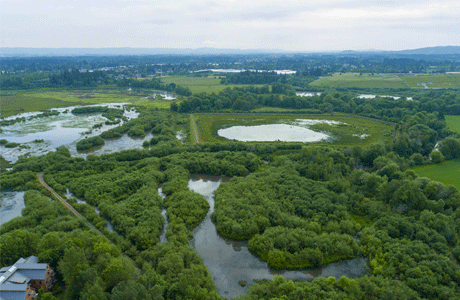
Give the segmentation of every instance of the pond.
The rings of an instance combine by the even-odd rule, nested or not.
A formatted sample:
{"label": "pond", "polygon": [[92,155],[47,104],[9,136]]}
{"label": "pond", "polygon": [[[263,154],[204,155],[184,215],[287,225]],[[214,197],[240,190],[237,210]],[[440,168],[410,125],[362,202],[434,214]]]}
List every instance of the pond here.
{"label": "pond", "polygon": [[90,149],[89,151],[76,151],[76,142],[70,144],[70,148],[69,149],[72,156],[81,157],[85,157],[89,154],[100,155],[105,154],[122,151],[130,149],[141,149],[144,141],[149,141],[154,135],[150,133],[145,135],[145,137],[138,138],[130,137],[126,134],[119,138],[115,139],[106,139],[104,145]]}
{"label": "pond", "polygon": [[25,192],[2,192],[0,195],[0,226],[5,223],[16,217],[21,216],[22,209],[25,208],[24,197]]}
{"label": "pond", "polygon": [[218,130],[218,135],[227,139],[247,142],[250,141],[272,141],[295,142],[316,142],[326,140],[331,137],[324,133],[314,131],[310,129],[301,126],[285,124],[265,124],[267,125],[245,126],[234,126]]}
{"label": "pond", "polygon": [[176,95],[172,93],[164,91],[154,91],[148,96],[144,98],[151,100],[157,99],[162,100],[174,100],[176,99]]}
{"label": "pond", "polygon": [[298,96],[305,97],[312,97],[318,95],[318,96],[321,95],[321,92],[314,92],[302,91],[298,91],[300,92],[296,92],[297,97]]}
{"label": "pond", "polygon": [[[16,162],[20,156],[39,156],[55,150],[57,147],[64,146],[68,147],[73,156],[85,156],[90,153],[93,154],[101,154],[135,148],[141,148],[144,140],[150,139],[153,135],[148,135],[142,139],[132,139],[126,135],[116,140],[107,140],[105,145],[85,153],[78,153],[76,149],[76,144],[79,140],[89,137],[98,135],[102,132],[118,126],[122,125],[123,121],[116,125],[109,125],[103,124],[101,128],[97,129],[92,129],[93,125],[104,123],[107,119],[100,114],[90,114],[74,115],[70,111],[77,106],[52,109],[54,111],[58,111],[59,115],[31,119],[24,122],[19,122],[9,126],[2,126],[3,131],[0,135],[0,139],[5,139],[11,142],[21,143],[21,146],[13,148],[6,148],[2,146],[2,156],[7,160],[11,162]],[[128,109],[124,111],[124,116],[128,119],[137,118],[138,114],[135,110]],[[40,112],[27,113],[5,118],[7,120],[22,117],[29,117],[39,114]],[[96,106],[106,106],[112,108],[123,108],[124,103],[102,104]]]}
{"label": "pond", "polygon": [[[393,98],[395,100],[401,99],[401,97],[396,96],[382,95],[366,94],[362,94],[358,96],[358,98],[365,99],[373,99],[377,97],[386,98]],[[414,99],[411,97],[406,97],[406,100],[412,101]]]}
{"label": "pond", "polygon": [[[357,258],[333,263],[322,267],[298,271],[286,270],[275,270],[270,268],[266,262],[260,260],[249,251],[247,245],[247,241],[236,241],[224,238],[220,236],[211,220],[210,216],[214,209],[214,198],[213,194],[220,184],[228,179],[215,176],[199,176],[195,175],[190,178],[188,185],[191,190],[204,196],[210,204],[210,208],[204,221],[193,231],[194,237],[190,243],[202,258],[212,277],[220,295],[226,298],[232,298],[245,293],[250,286],[254,284],[254,279],[270,279],[275,275],[281,275],[288,279],[303,281],[311,280],[316,277],[321,276],[333,276],[337,278],[344,276],[351,278],[361,277],[367,275],[367,260],[364,258]],[[237,283],[241,280],[247,281],[247,286],[243,287]]]}

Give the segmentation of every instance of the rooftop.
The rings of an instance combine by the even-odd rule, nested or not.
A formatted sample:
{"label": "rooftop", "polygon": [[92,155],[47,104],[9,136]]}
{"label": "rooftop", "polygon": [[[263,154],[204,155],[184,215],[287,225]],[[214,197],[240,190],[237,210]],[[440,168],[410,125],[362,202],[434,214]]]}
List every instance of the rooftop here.
{"label": "rooftop", "polygon": [[46,273],[47,263],[38,263],[38,258],[35,256],[31,256],[25,259],[21,257],[13,266],[4,267],[0,269],[0,300],[19,299],[25,299],[25,292],[30,281],[31,280],[44,280],[46,277]]}

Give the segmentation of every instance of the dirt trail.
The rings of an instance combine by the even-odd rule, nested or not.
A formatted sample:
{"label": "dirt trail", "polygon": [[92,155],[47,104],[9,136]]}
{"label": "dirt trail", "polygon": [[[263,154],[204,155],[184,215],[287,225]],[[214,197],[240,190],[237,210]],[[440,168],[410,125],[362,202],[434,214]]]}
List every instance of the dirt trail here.
{"label": "dirt trail", "polygon": [[190,114],[191,119],[191,123],[194,131],[196,143],[199,143],[200,142],[196,120],[193,116],[194,115]]}

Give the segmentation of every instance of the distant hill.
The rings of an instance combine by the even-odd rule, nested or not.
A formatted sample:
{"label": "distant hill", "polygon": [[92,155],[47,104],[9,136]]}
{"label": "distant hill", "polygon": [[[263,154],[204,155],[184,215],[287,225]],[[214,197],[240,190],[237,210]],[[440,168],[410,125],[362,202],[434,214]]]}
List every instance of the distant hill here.
{"label": "distant hill", "polygon": [[395,51],[392,53],[406,54],[411,55],[451,55],[460,54],[460,46],[438,46],[436,47],[430,47],[415,49],[409,50]]}

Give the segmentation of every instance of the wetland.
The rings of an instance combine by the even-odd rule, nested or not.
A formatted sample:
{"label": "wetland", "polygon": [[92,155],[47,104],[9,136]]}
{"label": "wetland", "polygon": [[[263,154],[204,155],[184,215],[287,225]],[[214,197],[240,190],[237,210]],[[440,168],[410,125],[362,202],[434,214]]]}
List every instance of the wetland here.
{"label": "wetland", "polygon": [[[214,191],[218,189],[221,183],[230,179],[217,176],[192,175],[188,183],[189,189],[204,196],[210,205],[210,208],[204,220],[193,232],[194,236],[190,243],[201,257],[213,278],[214,282],[218,289],[220,296],[227,298],[232,298],[245,293],[249,287],[255,284],[254,279],[270,279],[275,275],[281,275],[287,279],[301,281],[308,281],[320,276],[328,277],[331,276],[338,278],[342,276],[346,276],[350,278],[356,278],[368,275],[367,259],[359,257],[325,265],[321,267],[302,270],[281,270],[270,268],[267,263],[261,260],[249,251],[247,241],[238,241],[222,237],[217,231],[214,224],[211,220],[211,214],[214,210]],[[243,287],[239,283],[239,281],[246,281],[247,285]]]}

